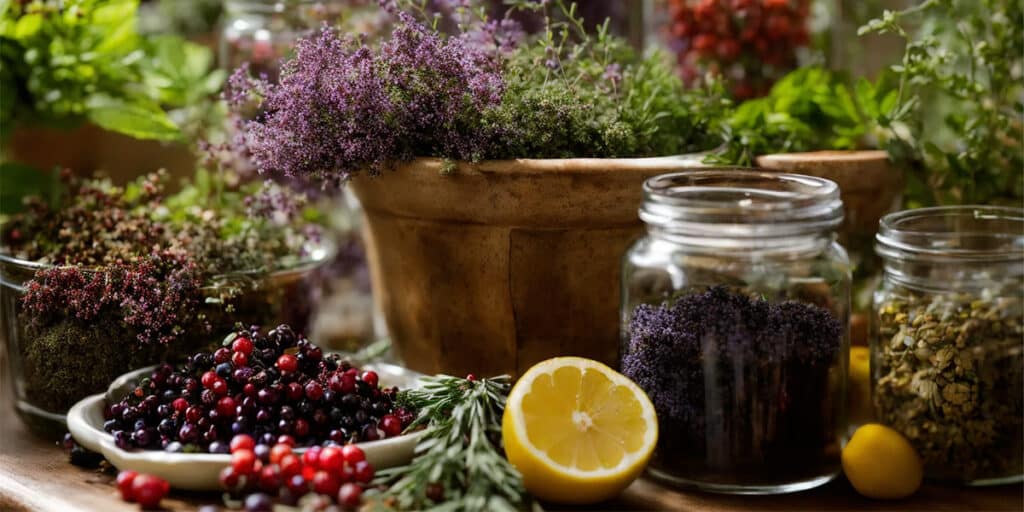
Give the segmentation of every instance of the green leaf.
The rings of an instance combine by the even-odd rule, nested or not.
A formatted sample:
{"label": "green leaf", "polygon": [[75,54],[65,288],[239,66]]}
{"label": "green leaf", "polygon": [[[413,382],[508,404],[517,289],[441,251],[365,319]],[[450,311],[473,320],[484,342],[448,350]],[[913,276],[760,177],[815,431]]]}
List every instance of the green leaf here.
{"label": "green leaf", "polygon": [[44,197],[51,206],[55,206],[59,199],[61,186],[58,171],[48,172],[39,170],[30,166],[13,162],[0,163],[0,215],[8,215],[20,212],[24,206],[24,199],[31,196]]}
{"label": "green leaf", "polygon": [[106,129],[141,139],[174,140],[180,137],[179,129],[159,107],[142,102],[131,102],[102,95],[97,95],[90,98],[87,104],[87,116],[89,120]]}
{"label": "green leaf", "polygon": [[21,17],[16,24],[14,31],[14,38],[20,41],[24,41],[32,37],[41,29],[43,21],[43,16],[40,14],[29,14]]}
{"label": "green leaf", "polygon": [[839,105],[845,114],[845,119],[855,122],[859,122],[860,116],[855,104],[852,96],[846,86],[840,85],[835,86],[835,97],[838,101]]}
{"label": "green leaf", "polygon": [[93,24],[99,25],[118,26],[129,20],[134,26],[136,19],[136,14],[139,7],[139,0],[108,0],[94,10],[91,19]]}

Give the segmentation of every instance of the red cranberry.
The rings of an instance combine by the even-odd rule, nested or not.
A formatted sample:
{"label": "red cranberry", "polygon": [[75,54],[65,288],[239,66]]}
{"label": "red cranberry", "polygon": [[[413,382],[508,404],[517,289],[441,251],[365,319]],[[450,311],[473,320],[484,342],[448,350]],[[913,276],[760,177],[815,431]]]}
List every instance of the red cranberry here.
{"label": "red cranberry", "polygon": [[218,401],[216,410],[222,418],[230,418],[234,416],[236,412],[236,404],[233,398],[226,396]]}
{"label": "red cranberry", "polygon": [[341,484],[339,477],[332,473],[322,470],[315,472],[312,482],[314,491],[319,494],[330,496],[335,496],[340,488]]}
{"label": "red cranberry", "polygon": [[280,462],[281,458],[292,453],[292,447],[286,444],[276,444],[270,449],[269,460],[272,464],[277,464]]}
{"label": "red cranberry", "polygon": [[240,474],[249,474],[253,471],[256,460],[256,456],[253,450],[245,449],[240,449],[232,453],[232,467]]}
{"label": "red cranberry", "polygon": [[234,352],[241,353],[247,355],[247,356],[251,354],[253,349],[253,345],[252,341],[248,338],[244,337],[239,337],[234,340],[231,347]]}
{"label": "red cranberry", "polygon": [[219,475],[219,480],[222,487],[227,490],[236,490],[240,482],[240,474],[235,470],[233,466],[226,466],[221,471]]}
{"label": "red cranberry", "polygon": [[320,446],[315,445],[310,447],[303,453],[301,458],[304,466],[309,467],[316,469],[318,468],[319,460],[319,456],[322,450]]}
{"label": "red cranberry", "polygon": [[257,389],[255,385],[251,383],[246,383],[243,387],[243,392],[246,396],[253,397],[257,395]]}
{"label": "red cranberry", "polygon": [[245,353],[241,352],[234,352],[231,357],[231,363],[237,368],[246,366],[248,362],[248,357]]}
{"label": "red cranberry", "polygon": [[210,389],[215,381],[218,377],[215,371],[210,370],[204,373],[201,378],[201,382],[204,388]]}
{"label": "red cranberry", "polygon": [[354,466],[354,476],[356,481],[366,484],[370,483],[374,479],[375,471],[370,463],[364,460],[356,463]]}
{"label": "red cranberry", "polygon": [[339,375],[336,373],[330,377],[328,384],[332,391],[343,394],[349,394],[354,392],[356,387],[356,382],[355,375],[346,373]]}
{"label": "red cranberry", "polygon": [[478,380],[475,374],[474,374],[471,373],[466,376],[466,380],[471,381],[469,382],[474,382]]}
{"label": "red cranberry", "polygon": [[302,399],[304,395],[304,390],[302,385],[297,382],[290,382],[287,387],[287,395],[290,400],[294,401],[298,401]]}
{"label": "red cranberry", "polygon": [[361,500],[362,489],[358,485],[351,483],[345,483],[340,489],[338,493],[338,503],[347,509],[353,510],[359,507]]}
{"label": "red cranberry", "polygon": [[299,497],[304,496],[309,490],[309,485],[306,479],[301,476],[303,475],[295,474],[286,480],[286,485],[288,489],[294,496]]}
{"label": "red cranberry", "polygon": [[349,444],[342,447],[341,450],[344,462],[353,465],[361,461],[365,460],[365,452],[357,446],[353,444]]}
{"label": "red cranberry", "polygon": [[370,371],[364,371],[361,377],[362,380],[372,387],[377,387],[378,383],[378,376],[376,372]]}
{"label": "red cranberry", "polygon": [[132,493],[132,482],[138,475],[138,473],[134,471],[121,471],[117,476],[116,480],[117,486],[123,500],[130,502],[134,501],[134,497]]}
{"label": "red cranberry", "polygon": [[295,440],[292,436],[288,435],[282,435],[277,438],[276,444],[282,444],[287,445],[293,448],[296,444]]}
{"label": "red cranberry", "polygon": [[228,386],[226,382],[223,378],[218,377],[213,383],[210,388],[213,393],[217,395],[223,395],[227,394],[228,390]]}
{"label": "red cranberry", "polygon": [[232,453],[241,450],[252,450],[255,446],[255,442],[253,438],[246,434],[240,434],[233,437],[230,443],[230,448]]}
{"label": "red cranberry", "polygon": [[323,396],[324,391],[322,386],[317,382],[312,380],[306,384],[305,389],[305,394],[308,399],[314,402],[319,401]]}
{"label": "red cranberry", "polygon": [[351,482],[355,482],[355,472],[353,466],[348,464],[344,464],[341,469],[340,474],[341,481],[344,483]]}
{"label": "red cranberry", "polygon": [[191,406],[186,409],[185,414],[185,420],[191,423],[195,423],[199,421],[202,417],[204,413],[201,407],[195,406]]}
{"label": "red cranberry", "polygon": [[141,474],[132,479],[132,495],[135,501],[143,508],[156,508],[169,491],[169,483],[153,475]]}
{"label": "red cranberry", "polygon": [[394,437],[399,436],[402,432],[402,425],[400,420],[395,415],[389,414],[382,417],[379,423],[380,429],[384,431],[386,437]]}
{"label": "red cranberry", "polygon": [[325,448],[320,452],[318,460],[318,467],[322,470],[328,471],[332,473],[337,473],[344,462],[342,449],[332,446],[330,446]]}
{"label": "red cranberry", "polygon": [[176,411],[181,412],[187,409],[189,404],[187,400],[183,398],[176,398],[172,403],[172,408]]}
{"label": "red cranberry", "polygon": [[263,467],[259,477],[259,485],[260,489],[269,493],[275,492],[281,487],[282,479],[279,467],[275,464],[273,464]]}
{"label": "red cranberry", "polygon": [[302,463],[300,458],[297,455],[289,453],[281,457],[279,464],[283,476],[288,477],[301,474],[302,469]]}
{"label": "red cranberry", "polygon": [[298,366],[298,360],[294,355],[290,354],[283,354],[278,358],[276,363],[276,367],[283,372],[293,372],[297,370]]}

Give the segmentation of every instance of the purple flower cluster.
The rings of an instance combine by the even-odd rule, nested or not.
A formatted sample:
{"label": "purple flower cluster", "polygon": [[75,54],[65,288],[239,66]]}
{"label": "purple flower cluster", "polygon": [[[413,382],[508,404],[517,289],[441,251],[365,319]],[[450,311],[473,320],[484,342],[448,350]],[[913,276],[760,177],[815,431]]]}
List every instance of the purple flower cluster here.
{"label": "purple flower cluster", "polygon": [[193,319],[199,304],[199,291],[202,281],[200,272],[196,265],[180,254],[164,251],[127,263],[115,263],[98,270],[85,270],[79,267],[55,267],[38,271],[35,277],[28,284],[22,303],[33,322],[43,324],[65,318],[75,318],[83,322],[92,321],[114,309],[125,325],[136,330],[138,341],[145,343],[168,343],[181,334],[183,326]]}
{"label": "purple flower cluster", "polygon": [[665,446],[699,457],[716,444],[716,453],[757,458],[751,451],[773,446],[783,451],[781,441],[802,437],[808,445],[832,434],[829,430],[834,405],[829,380],[830,369],[838,365],[838,354],[843,345],[843,326],[826,308],[793,301],[770,303],[717,287],[681,297],[674,304],[637,306],[630,324],[629,339],[622,361],[622,372],[643,388],[653,402],[663,427]]}
{"label": "purple flower cluster", "polygon": [[490,30],[491,45],[480,44],[480,40],[460,37],[447,38],[423,26],[406,13],[402,13],[391,37],[376,51],[361,41],[340,35],[327,28],[297,43],[295,57],[285,63],[278,85],[244,78],[244,70],[232,77],[228,100],[238,106],[254,94],[262,97],[261,113],[245,126],[245,140],[255,165],[262,171],[280,175],[326,180],[347,178],[350,173],[364,170],[378,172],[396,161],[422,154],[438,154],[472,160],[481,150],[487,137],[483,130],[471,129],[480,119],[479,112],[500,101],[503,85],[494,51],[508,46],[514,34],[511,26],[494,25]]}

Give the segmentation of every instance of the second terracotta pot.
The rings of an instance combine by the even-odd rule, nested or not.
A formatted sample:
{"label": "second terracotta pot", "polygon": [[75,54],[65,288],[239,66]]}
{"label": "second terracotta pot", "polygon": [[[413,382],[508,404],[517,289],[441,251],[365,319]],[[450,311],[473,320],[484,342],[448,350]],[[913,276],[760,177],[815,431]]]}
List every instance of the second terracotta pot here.
{"label": "second terracotta pot", "polygon": [[648,177],[700,164],[698,158],[670,157],[662,158],[486,161],[478,164],[460,163],[448,169],[440,159],[419,159],[376,177],[359,176],[350,183],[365,210],[369,264],[377,302],[385,316],[398,355],[409,368],[428,373],[493,375],[503,373],[518,374],[540,360],[559,355],[587,356],[613,365],[617,363],[620,258],[626,248],[643,230],[637,215],[643,181]]}

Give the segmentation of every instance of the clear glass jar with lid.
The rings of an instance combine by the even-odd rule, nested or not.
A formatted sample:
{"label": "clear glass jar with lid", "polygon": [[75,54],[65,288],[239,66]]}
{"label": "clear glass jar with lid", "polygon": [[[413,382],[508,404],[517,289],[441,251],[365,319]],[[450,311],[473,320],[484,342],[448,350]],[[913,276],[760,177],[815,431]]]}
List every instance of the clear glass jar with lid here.
{"label": "clear glass jar with lid", "polygon": [[883,281],[874,295],[871,340],[872,399],[877,420],[901,432],[916,448],[924,463],[926,479],[977,485],[998,484],[1024,480],[1024,300],[1024,209],[986,206],[959,206],[915,209],[889,214],[881,220],[875,248],[883,260]]}
{"label": "clear glass jar with lid", "polygon": [[660,440],[647,471],[659,481],[710,491],[745,494],[773,494],[807,489],[828,482],[840,472],[840,451],[845,435],[845,397],[851,272],[846,252],[836,241],[836,230],[844,215],[837,184],[821,178],[722,167],[662,175],[646,180],[640,216],[648,232],[627,251],[623,261],[621,370],[644,389],[656,407],[660,424]]}

